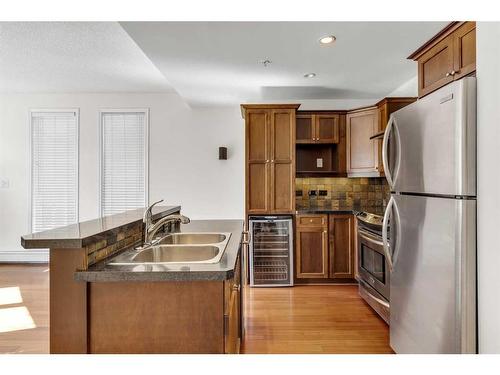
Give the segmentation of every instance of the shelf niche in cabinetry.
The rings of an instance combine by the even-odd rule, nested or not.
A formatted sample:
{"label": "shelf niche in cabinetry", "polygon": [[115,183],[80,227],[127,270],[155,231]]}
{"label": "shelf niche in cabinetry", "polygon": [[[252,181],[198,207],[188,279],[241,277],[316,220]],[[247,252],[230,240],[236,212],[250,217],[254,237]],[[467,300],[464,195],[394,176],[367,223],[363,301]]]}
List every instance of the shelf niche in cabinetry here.
{"label": "shelf niche in cabinetry", "polygon": [[[340,168],[338,145],[336,144],[296,144],[296,175],[299,177],[308,177],[321,176],[325,177],[330,176],[345,176],[346,174]],[[317,167],[317,159],[321,158],[323,161],[323,167]]]}

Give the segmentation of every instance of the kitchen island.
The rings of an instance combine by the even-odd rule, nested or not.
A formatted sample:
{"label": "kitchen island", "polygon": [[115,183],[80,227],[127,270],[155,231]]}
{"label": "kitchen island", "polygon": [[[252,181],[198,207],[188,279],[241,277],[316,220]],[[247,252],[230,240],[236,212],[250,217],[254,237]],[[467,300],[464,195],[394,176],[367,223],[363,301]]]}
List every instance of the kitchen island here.
{"label": "kitchen island", "polygon": [[[143,208],[54,230],[21,237],[24,248],[50,247],[50,353],[237,353],[242,335],[240,265],[241,240],[243,229],[243,220],[202,220],[175,226],[169,230],[175,233],[228,233],[228,238],[219,261],[215,263],[163,263],[112,264],[114,259],[134,250],[141,242],[143,227],[142,222]],[[171,214],[180,212],[179,206],[153,208],[153,221]]]}

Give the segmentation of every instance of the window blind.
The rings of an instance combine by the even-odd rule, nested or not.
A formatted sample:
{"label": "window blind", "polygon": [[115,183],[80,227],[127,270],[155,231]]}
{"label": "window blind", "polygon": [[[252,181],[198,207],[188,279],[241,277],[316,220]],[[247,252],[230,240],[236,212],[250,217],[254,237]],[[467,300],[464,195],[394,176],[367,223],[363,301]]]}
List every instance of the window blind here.
{"label": "window blind", "polygon": [[147,111],[135,111],[133,112],[101,112],[102,139],[101,162],[101,214],[105,216],[129,210],[146,206],[147,198],[147,188],[146,184],[147,170]]}
{"label": "window blind", "polygon": [[31,115],[31,205],[31,224],[33,232],[37,232],[47,230],[77,222],[78,212],[78,112],[72,111],[36,112],[32,110]]}

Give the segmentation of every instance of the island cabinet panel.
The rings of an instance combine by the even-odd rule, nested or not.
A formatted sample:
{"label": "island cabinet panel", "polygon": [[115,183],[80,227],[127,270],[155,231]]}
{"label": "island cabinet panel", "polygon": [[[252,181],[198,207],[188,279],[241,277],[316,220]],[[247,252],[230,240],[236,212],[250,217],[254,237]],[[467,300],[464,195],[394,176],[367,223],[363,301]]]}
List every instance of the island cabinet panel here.
{"label": "island cabinet panel", "polygon": [[474,73],[476,69],[476,23],[472,21],[466,22],[452,22],[445,28],[411,55],[408,58],[418,62],[418,94],[420,98],[453,81]]}
{"label": "island cabinet panel", "polygon": [[50,325],[50,354],[83,354],[87,352],[87,287],[85,283],[81,283],[75,282],[73,278],[76,270],[82,270],[87,268],[87,249],[83,248],[71,248],[67,249],[50,249],[50,276],[49,280],[50,288],[49,298],[50,306]]}
{"label": "island cabinet panel", "polygon": [[299,105],[242,105],[242,110],[245,120],[246,154],[246,214],[267,214],[292,213],[294,209],[295,159],[295,112]]}
{"label": "island cabinet panel", "polygon": [[89,283],[89,353],[224,353],[224,283],[220,281],[184,281],[180,282],[111,282]]}
{"label": "island cabinet panel", "polygon": [[373,107],[367,109],[349,112],[346,118],[347,140],[347,173],[352,176],[377,176],[379,172],[378,169],[379,164],[378,155],[378,144],[369,138],[379,130],[379,115],[378,108]]}
{"label": "island cabinet panel", "polygon": [[335,214],[329,216],[329,270],[330,278],[335,279],[341,279],[354,278],[355,274],[354,269],[354,216],[351,214]]}
{"label": "island cabinet panel", "polygon": [[296,278],[319,278],[321,279],[328,278],[328,254],[327,215],[297,215],[296,238]]}

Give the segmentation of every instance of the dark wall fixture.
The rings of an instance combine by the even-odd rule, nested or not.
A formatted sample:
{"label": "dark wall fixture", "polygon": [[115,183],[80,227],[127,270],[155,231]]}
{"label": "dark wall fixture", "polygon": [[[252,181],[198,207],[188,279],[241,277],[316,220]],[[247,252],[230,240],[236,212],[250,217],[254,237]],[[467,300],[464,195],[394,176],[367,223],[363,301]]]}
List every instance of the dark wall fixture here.
{"label": "dark wall fixture", "polygon": [[227,147],[219,147],[219,160],[227,160]]}

